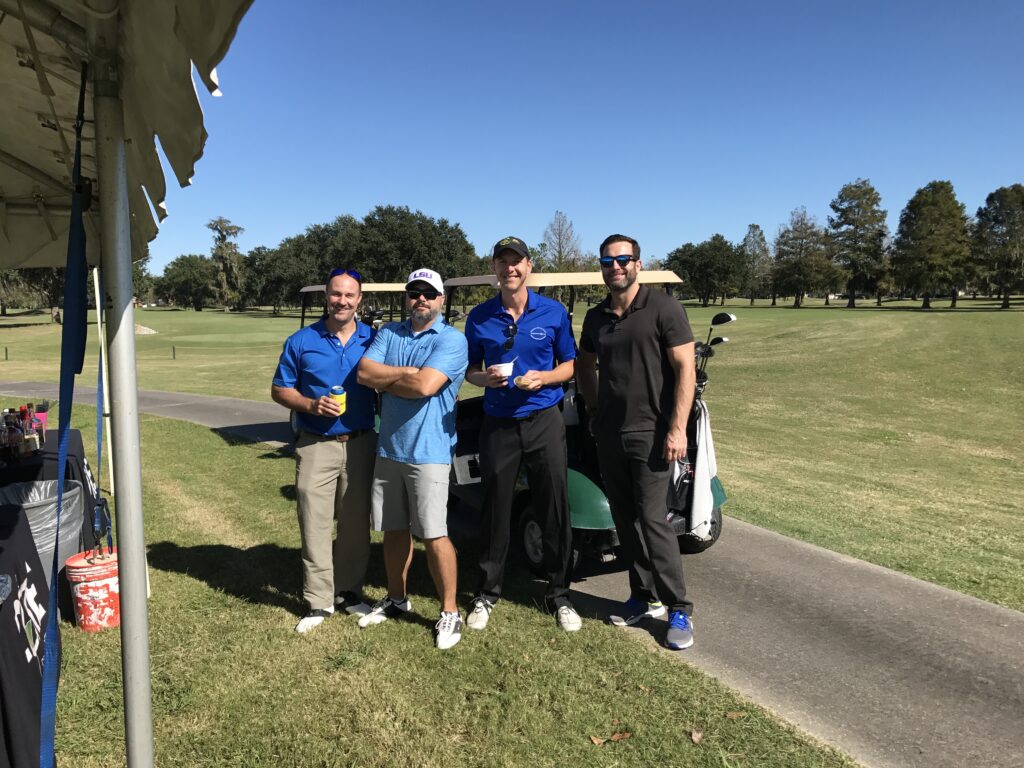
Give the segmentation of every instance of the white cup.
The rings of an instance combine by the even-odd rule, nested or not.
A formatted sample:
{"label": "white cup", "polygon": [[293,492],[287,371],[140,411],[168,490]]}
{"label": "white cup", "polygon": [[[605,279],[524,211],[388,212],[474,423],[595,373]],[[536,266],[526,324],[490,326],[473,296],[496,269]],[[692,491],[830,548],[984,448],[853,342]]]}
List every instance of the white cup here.
{"label": "white cup", "polygon": [[504,377],[508,377],[511,376],[513,369],[514,362],[507,362],[509,363],[496,364],[490,367],[499,374]]}

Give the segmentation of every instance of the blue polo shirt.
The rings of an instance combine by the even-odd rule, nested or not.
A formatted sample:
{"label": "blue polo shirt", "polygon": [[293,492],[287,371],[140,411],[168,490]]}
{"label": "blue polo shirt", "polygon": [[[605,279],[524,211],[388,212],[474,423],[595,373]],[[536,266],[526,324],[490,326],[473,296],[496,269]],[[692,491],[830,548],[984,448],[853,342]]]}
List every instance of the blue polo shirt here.
{"label": "blue polo shirt", "polygon": [[482,362],[485,367],[515,360],[508,388],[484,388],[484,412],[492,416],[522,418],[535,411],[555,405],[563,399],[563,390],[560,384],[547,385],[532,393],[514,386],[513,379],[529,370],[550,371],[559,364],[576,358],[576,348],[568,315],[561,303],[528,290],[527,306],[517,324],[518,330],[510,350],[505,349],[513,319],[503,306],[500,293],[471,310],[466,321],[466,336],[469,348],[469,364],[474,367]]}
{"label": "blue polo shirt", "polygon": [[304,396],[316,399],[329,393],[331,387],[339,384],[345,388],[347,395],[346,412],[339,417],[326,417],[297,412],[297,422],[301,429],[317,434],[330,436],[349,433],[356,430],[373,428],[375,419],[375,390],[357,383],[357,368],[359,361],[374,339],[375,333],[371,327],[356,320],[356,329],[345,345],[327,328],[325,319],[321,320],[290,335],[285,343],[273,380],[275,386],[297,389]]}
{"label": "blue polo shirt", "polygon": [[414,464],[451,464],[456,441],[455,408],[457,394],[468,369],[466,338],[439,316],[429,328],[419,333],[413,332],[410,319],[400,323],[389,323],[379,330],[366,354],[366,358],[392,367],[409,366],[418,368],[429,367],[444,373],[449,380],[437,393],[429,397],[410,399],[383,392],[378,455],[403,463]]}

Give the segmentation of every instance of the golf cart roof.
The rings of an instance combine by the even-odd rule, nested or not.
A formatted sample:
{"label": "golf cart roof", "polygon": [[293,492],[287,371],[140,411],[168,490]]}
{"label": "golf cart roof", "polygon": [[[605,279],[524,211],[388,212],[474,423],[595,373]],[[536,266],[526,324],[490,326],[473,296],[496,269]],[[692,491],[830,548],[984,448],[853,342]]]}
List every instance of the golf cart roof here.
{"label": "golf cart roof", "polygon": [[[382,292],[403,292],[405,289],[405,283],[364,283],[361,288],[363,293]],[[299,293],[325,292],[326,286],[322,284],[320,285],[312,285],[301,288]]]}
{"label": "golf cart roof", "polygon": [[[545,273],[534,273],[529,275],[526,282],[530,288],[568,286],[605,285],[601,272]],[[641,270],[638,274],[638,282],[642,284],[656,284],[683,283],[680,277],[673,272],[666,270]],[[495,275],[483,275],[452,278],[444,282],[446,289],[454,287],[488,285],[497,288],[497,279]]]}

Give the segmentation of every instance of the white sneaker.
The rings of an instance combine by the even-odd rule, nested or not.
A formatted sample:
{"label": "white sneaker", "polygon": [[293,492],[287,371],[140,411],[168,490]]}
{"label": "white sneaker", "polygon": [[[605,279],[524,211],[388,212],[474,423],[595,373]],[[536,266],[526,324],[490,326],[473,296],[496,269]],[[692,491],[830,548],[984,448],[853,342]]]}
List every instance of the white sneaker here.
{"label": "white sneaker", "polygon": [[472,609],[468,615],[466,622],[469,628],[476,630],[481,630],[485,629],[488,623],[490,614],[493,609],[494,604],[482,597],[477,597],[472,602]]}
{"label": "white sneaker", "polygon": [[371,612],[371,607],[361,595],[355,592],[347,591],[340,594],[335,597],[335,609],[351,615],[364,616]]}
{"label": "white sneaker", "polygon": [[446,612],[442,610],[440,618],[435,627],[435,642],[438,649],[445,650],[451,648],[461,640],[462,620],[458,611]]}
{"label": "white sneaker", "polygon": [[301,619],[295,627],[295,631],[300,634],[305,634],[311,631],[317,627],[333,614],[333,609],[314,609]]}
{"label": "white sneaker", "polygon": [[411,612],[412,608],[411,601],[407,598],[401,601],[396,601],[389,597],[385,598],[376,602],[368,613],[359,619],[358,625],[361,629],[381,623],[390,618],[396,617]]}
{"label": "white sneaker", "polygon": [[556,618],[557,622],[562,629],[568,632],[572,632],[579,631],[582,627],[582,622],[581,618],[574,608],[570,605],[561,605],[556,612]]}

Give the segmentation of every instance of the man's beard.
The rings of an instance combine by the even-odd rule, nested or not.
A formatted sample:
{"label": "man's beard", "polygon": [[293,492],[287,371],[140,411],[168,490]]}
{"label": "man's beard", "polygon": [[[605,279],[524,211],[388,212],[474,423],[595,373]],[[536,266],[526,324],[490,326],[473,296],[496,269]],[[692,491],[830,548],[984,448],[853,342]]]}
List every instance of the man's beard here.
{"label": "man's beard", "polygon": [[413,309],[410,314],[410,316],[418,325],[427,325],[433,322],[440,312],[440,308],[432,309],[428,307],[423,309]]}
{"label": "man's beard", "polygon": [[625,271],[622,278],[616,278],[614,284],[609,284],[609,289],[616,291],[624,291],[629,289],[636,281],[638,277],[638,272]]}

